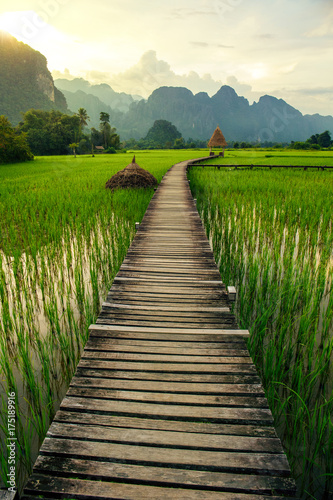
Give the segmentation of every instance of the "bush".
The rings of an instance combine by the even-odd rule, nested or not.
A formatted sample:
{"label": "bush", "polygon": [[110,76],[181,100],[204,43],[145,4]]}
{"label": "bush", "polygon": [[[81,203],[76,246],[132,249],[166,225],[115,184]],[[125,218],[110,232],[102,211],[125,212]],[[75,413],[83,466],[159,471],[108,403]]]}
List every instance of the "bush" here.
{"label": "bush", "polygon": [[22,162],[34,159],[26,139],[25,134],[18,135],[15,130],[11,125],[9,121],[3,114],[0,118],[0,164],[7,163]]}
{"label": "bush", "polygon": [[111,147],[107,148],[104,152],[104,153],[111,154],[116,154],[117,151],[116,150],[114,147]]}

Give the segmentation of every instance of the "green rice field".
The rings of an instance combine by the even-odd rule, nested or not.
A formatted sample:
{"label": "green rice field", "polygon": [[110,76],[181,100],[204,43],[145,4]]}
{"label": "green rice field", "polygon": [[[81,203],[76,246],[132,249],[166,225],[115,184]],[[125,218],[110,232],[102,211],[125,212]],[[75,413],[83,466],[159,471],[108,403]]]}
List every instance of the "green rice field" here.
{"label": "green rice field", "polygon": [[[38,157],[33,162],[0,166],[0,401],[1,408],[0,429],[1,436],[0,471],[1,485],[8,486],[6,440],[9,436],[7,415],[8,394],[15,393],[15,427],[18,487],[22,488],[35,460],[50,423],[69,385],[87,338],[89,325],[94,322],[135,233],[135,221],[140,222],[153,194],[153,189],[118,190],[113,193],[105,189],[105,182],[116,172],[130,163],[135,153],[137,163],[154,174],[158,181],[173,164],[183,160],[207,156],[207,150],[164,150],[160,151],[137,151],[125,154],[67,157]],[[292,170],[236,170],[194,167],[190,172],[191,184],[225,284],[235,284],[239,293],[236,310],[240,325],[252,331],[249,347],[263,379],[283,442],[305,498],[325,498],[332,485],[333,464],[330,455],[333,443],[332,422],[332,333],[333,297],[331,293],[332,273],[332,171]],[[333,154],[328,152],[250,151],[226,150],[226,157],[217,162],[256,164],[260,163],[304,164],[333,165]]]}
{"label": "green rice field", "polygon": [[[332,290],[333,268],[333,233],[332,228],[333,202],[333,170],[288,169],[208,168],[194,167],[190,171],[191,188],[213,249],[224,284],[236,286],[238,293],[235,311],[240,327],[250,329],[249,349],[261,376],[278,431],[298,484],[300,497],[306,499],[333,499],[333,393],[333,295]],[[220,163],[252,164],[266,163],[288,165],[292,162],[296,165],[333,165],[333,155],[320,152],[306,156],[295,154],[287,159],[284,151],[272,158],[267,158],[268,152],[259,152],[255,157],[243,152],[228,151]]]}
{"label": "green rice field", "polygon": [[[1,484],[8,486],[6,440],[13,431],[17,439],[16,452],[18,486],[22,486],[33,465],[50,423],[69,385],[87,338],[89,324],[94,323],[97,315],[134,235],[136,221],[141,221],[154,190],[137,189],[110,191],[105,189],[105,183],[112,175],[130,163],[134,155],[127,154],[72,157],[43,157],[27,163],[0,166],[0,363],[1,447],[0,460]],[[159,152],[139,152],[136,156],[137,163],[154,174],[159,181],[172,164],[190,157],[198,157],[198,152],[163,151]],[[8,393],[15,393],[16,426],[14,431],[8,427],[7,414]]]}
{"label": "green rice field", "polygon": [[226,149],[224,158],[220,157],[212,159],[204,163],[215,164],[223,164],[266,165],[297,166],[333,166],[333,152],[328,150],[316,151],[305,150],[301,151],[282,149],[258,149],[253,148],[249,149],[229,149],[231,150]]}

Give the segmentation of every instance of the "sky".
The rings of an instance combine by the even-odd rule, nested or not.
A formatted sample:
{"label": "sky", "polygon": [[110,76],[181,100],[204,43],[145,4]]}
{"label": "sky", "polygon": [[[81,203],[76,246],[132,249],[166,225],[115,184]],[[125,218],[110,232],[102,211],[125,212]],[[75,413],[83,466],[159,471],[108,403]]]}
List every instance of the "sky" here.
{"label": "sky", "polygon": [[0,0],[0,27],[45,55],[54,78],[83,78],[94,84],[107,82],[115,90],[148,97],[154,89],[163,86],[185,86],[195,93],[202,91],[212,95],[223,85],[229,85],[252,103],[267,94],[282,98],[305,114],[333,115],[333,0],[98,0]]}

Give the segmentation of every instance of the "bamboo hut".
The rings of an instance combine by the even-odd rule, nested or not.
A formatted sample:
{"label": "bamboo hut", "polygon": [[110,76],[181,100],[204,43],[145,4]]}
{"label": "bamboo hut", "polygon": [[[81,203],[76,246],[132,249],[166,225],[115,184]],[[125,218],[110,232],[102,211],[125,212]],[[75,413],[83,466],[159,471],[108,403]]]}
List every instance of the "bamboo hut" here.
{"label": "bamboo hut", "polygon": [[148,187],[153,187],[157,186],[158,182],[154,176],[149,172],[138,165],[135,161],[135,157],[134,155],[132,162],[128,165],[122,170],[118,172],[107,181],[105,187],[109,189],[125,188]]}
{"label": "bamboo hut", "polygon": [[222,153],[221,151],[219,155],[224,157],[224,150],[227,145],[226,139],[225,138],[219,126],[217,126],[209,142],[208,141],[208,146],[210,149],[210,155],[212,155],[212,148],[223,148],[223,149]]}

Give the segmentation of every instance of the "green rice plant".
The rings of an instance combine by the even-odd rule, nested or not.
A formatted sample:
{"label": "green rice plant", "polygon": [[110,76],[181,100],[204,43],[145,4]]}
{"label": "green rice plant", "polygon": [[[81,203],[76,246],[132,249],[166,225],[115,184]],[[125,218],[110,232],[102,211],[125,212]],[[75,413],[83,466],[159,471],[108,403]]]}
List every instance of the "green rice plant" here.
{"label": "green rice plant", "polygon": [[[249,349],[263,381],[267,397],[299,487],[299,493],[302,498],[329,498],[333,489],[331,457],[333,433],[332,415],[333,353],[332,233],[332,205],[327,201],[333,198],[333,173],[290,169],[262,170],[222,170],[193,168],[190,172],[191,188],[195,197],[224,282],[228,285],[235,285],[238,290],[238,299],[234,309],[240,326],[250,329]],[[246,162],[252,163],[253,158],[249,156]]]}

